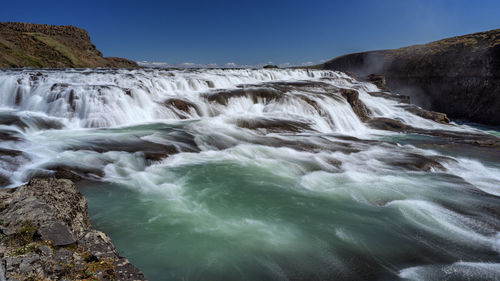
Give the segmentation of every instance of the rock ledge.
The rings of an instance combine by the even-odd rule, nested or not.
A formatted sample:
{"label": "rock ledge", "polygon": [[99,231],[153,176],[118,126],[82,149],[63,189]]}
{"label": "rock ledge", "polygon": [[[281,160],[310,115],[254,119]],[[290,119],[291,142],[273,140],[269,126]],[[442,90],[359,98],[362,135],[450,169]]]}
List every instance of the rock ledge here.
{"label": "rock ledge", "polygon": [[91,228],[87,206],[87,201],[69,179],[33,179],[28,184],[12,189],[0,189],[0,280],[14,281],[37,280],[146,280],[142,272],[135,267],[126,259],[120,256],[108,236],[101,232]]}

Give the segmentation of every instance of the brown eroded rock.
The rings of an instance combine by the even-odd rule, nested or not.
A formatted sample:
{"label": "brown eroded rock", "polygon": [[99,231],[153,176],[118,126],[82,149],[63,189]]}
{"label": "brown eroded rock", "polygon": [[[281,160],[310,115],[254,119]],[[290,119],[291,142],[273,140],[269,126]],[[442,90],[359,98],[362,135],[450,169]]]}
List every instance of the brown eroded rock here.
{"label": "brown eroded rock", "polygon": [[408,153],[400,157],[389,159],[385,159],[385,162],[389,164],[406,170],[417,171],[432,171],[430,170],[439,171],[446,171],[446,168],[439,161],[455,161],[454,159],[446,157],[438,156],[429,156],[421,155],[413,153]]}
{"label": "brown eroded rock", "polygon": [[380,89],[386,91],[390,90],[389,89],[387,86],[387,84],[385,76],[381,75],[371,74],[366,77],[367,82],[368,81],[369,81],[374,84]]}
{"label": "brown eroded rock", "polygon": [[259,129],[263,129],[270,133],[296,132],[301,132],[311,130],[310,125],[307,123],[299,121],[284,120],[276,119],[268,119],[261,118],[257,119],[241,119],[237,120],[236,124],[240,127],[254,130]]}
{"label": "brown eroded rock", "polygon": [[189,117],[185,115],[182,113],[187,113],[189,114],[191,110],[195,111],[200,116],[200,112],[195,104],[185,100],[173,98],[172,98],[165,100],[164,104],[169,107],[172,108],[176,109],[177,115],[182,119],[186,119]]}
{"label": "brown eroded rock", "polygon": [[444,124],[448,124],[450,121],[446,114],[438,112],[426,110],[419,107],[415,105],[407,105],[402,107],[404,108],[404,109],[410,112],[423,118],[432,120],[436,122]]}
{"label": "brown eroded rock", "polygon": [[351,106],[356,115],[363,121],[366,121],[370,119],[369,115],[370,113],[369,111],[363,103],[359,98],[359,93],[355,90],[351,89],[347,89],[341,88],[340,91],[341,94],[347,101]]}
{"label": "brown eroded rock", "polygon": [[401,121],[388,118],[373,118],[366,122],[371,127],[377,129],[383,130],[396,131],[398,132],[403,131],[409,128],[409,126],[408,126],[402,122]]}
{"label": "brown eroded rock", "polygon": [[283,94],[275,89],[269,88],[242,88],[244,89],[229,90],[206,94],[205,97],[208,101],[217,103],[223,105],[227,105],[229,100],[232,98],[245,97],[251,98],[255,104],[260,99],[266,102],[273,100],[277,100],[281,98]]}

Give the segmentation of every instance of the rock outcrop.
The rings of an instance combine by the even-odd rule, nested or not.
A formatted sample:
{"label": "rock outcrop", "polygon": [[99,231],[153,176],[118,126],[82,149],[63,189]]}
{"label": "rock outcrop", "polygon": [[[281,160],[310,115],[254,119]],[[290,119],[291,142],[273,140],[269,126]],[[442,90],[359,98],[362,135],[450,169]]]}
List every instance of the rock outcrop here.
{"label": "rock outcrop", "polygon": [[134,68],[139,66],[134,62],[123,58],[109,57],[103,57],[102,54],[90,40],[89,34],[83,29],[72,26],[60,26],[41,24],[6,22],[0,24],[0,68],[23,67],[48,68],[74,68],[99,67],[122,68]]}
{"label": "rock outcrop", "polygon": [[105,234],[91,228],[87,207],[87,201],[70,180],[50,178],[52,179],[33,179],[27,184],[14,189],[0,189],[0,280],[139,280],[145,280],[143,274],[126,259],[119,256],[109,237]]}
{"label": "rock outcrop", "polygon": [[359,94],[356,90],[350,89],[341,88],[340,93],[346,100],[351,106],[351,107],[355,113],[362,121],[366,121],[370,119],[369,115],[369,111],[364,104],[359,98]]}
{"label": "rock outcrop", "polygon": [[[359,76],[366,76],[370,74],[376,74],[385,76],[388,86],[395,92],[410,96],[416,104],[435,111],[443,112],[454,118],[464,119],[480,123],[500,125],[500,29],[454,37],[437,41],[422,45],[418,45],[392,50],[373,51],[344,55],[314,67],[318,68],[351,72]],[[368,78],[376,84],[384,82],[382,77],[374,75]]]}

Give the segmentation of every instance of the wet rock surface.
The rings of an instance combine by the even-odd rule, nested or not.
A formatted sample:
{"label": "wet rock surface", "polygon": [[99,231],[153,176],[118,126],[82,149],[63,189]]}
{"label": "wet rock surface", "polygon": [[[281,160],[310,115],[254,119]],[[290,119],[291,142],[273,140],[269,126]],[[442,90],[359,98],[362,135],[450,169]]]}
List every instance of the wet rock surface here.
{"label": "wet rock surface", "polygon": [[255,130],[262,129],[270,133],[296,132],[311,130],[310,128],[310,124],[304,122],[296,121],[285,120],[275,119],[265,119],[262,118],[258,119],[251,119],[247,120],[243,119],[239,119],[236,123],[238,127],[250,129]]}
{"label": "wet rock surface", "polygon": [[89,220],[86,200],[71,181],[63,179],[33,179],[27,184],[14,189],[0,189],[0,265],[3,269],[0,273],[0,280],[98,280],[145,280],[143,274],[125,258],[119,256],[110,238],[102,232],[92,229]]}
{"label": "wet rock surface", "polygon": [[359,98],[359,94],[356,90],[348,89],[341,89],[340,92],[341,94],[347,101],[351,106],[353,110],[360,119],[360,120],[365,121],[369,120],[370,118],[369,116],[370,112]]}
{"label": "wet rock surface", "polygon": [[401,157],[393,159],[385,159],[386,163],[406,170],[415,171],[446,171],[446,168],[439,161],[455,161],[451,158],[439,156],[429,156],[421,155],[413,153],[409,153]]}
{"label": "wet rock surface", "polygon": [[408,111],[414,114],[423,118],[432,120],[439,123],[446,124],[450,122],[450,120],[447,116],[446,114],[438,112],[426,110],[422,109],[422,108],[415,105],[406,105],[402,107],[404,108]]}
{"label": "wet rock surface", "polygon": [[188,101],[180,99],[176,99],[172,98],[165,101],[165,105],[171,108],[177,109],[176,110],[177,116],[181,119],[186,119],[190,117],[184,113],[189,113],[192,111],[197,112],[199,116],[200,115],[199,111],[196,105]]}
{"label": "wet rock surface", "polygon": [[380,117],[378,118],[374,118],[370,119],[367,123],[370,127],[377,129],[384,130],[400,132],[406,132],[410,127],[398,120],[387,118]]}
{"label": "wet rock surface", "polygon": [[246,89],[241,89],[221,91],[213,93],[208,94],[205,96],[207,100],[211,102],[215,102],[222,105],[227,105],[230,99],[234,98],[243,97],[247,97],[252,99],[254,103],[258,103],[259,99],[266,101],[276,100],[282,97],[284,94],[279,92],[274,89],[264,88],[259,89],[251,88]]}
{"label": "wet rock surface", "polygon": [[376,85],[379,89],[388,91],[389,89],[387,86],[387,84],[385,76],[381,75],[371,74],[364,79]]}
{"label": "wet rock surface", "polygon": [[411,98],[408,96],[400,95],[389,92],[368,92],[371,96],[380,97],[387,99],[388,99],[402,103],[411,104]]}
{"label": "wet rock surface", "polygon": [[[240,89],[210,93],[204,96],[210,101],[223,105],[228,105],[229,99],[241,97],[251,98],[254,103],[261,102],[267,103],[272,102],[283,102],[298,98],[309,105],[321,116],[327,116],[326,111],[322,108],[321,99],[326,96],[340,100],[345,100],[351,107],[360,120],[372,128],[402,133],[425,135],[434,137],[434,144],[458,145],[474,147],[482,147],[490,150],[500,146],[499,138],[494,136],[481,133],[462,133],[451,130],[433,130],[416,128],[406,124],[400,120],[382,117],[374,117],[370,111],[359,97],[359,92],[354,89],[346,89],[327,84],[320,81],[297,81],[293,82],[274,82],[263,85],[241,85]],[[443,124],[449,124],[450,120],[446,114],[424,109],[414,104],[409,96],[397,94],[390,91],[387,86],[384,77],[380,75],[370,75],[365,79],[376,84],[384,92],[367,92],[372,96],[392,100],[398,102],[400,107],[420,117]],[[307,122],[273,119],[259,119],[236,119],[236,126],[266,133],[302,133],[313,130]],[[272,146],[285,146],[300,150],[309,150],[313,151],[319,148],[307,142],[301,144],[290,143],[285,140],[272,140],[266,139],[263,143]],[[338,146],[334,145],[327,150],[333,148],[348,153],[358,151],[344,145]],[[228,143],[221,145],[216,145],[220,150],[232,146]],[[302,95],[291,91],[298,90],[306,94]],[[492,151],[493,155],[499,153]]]}

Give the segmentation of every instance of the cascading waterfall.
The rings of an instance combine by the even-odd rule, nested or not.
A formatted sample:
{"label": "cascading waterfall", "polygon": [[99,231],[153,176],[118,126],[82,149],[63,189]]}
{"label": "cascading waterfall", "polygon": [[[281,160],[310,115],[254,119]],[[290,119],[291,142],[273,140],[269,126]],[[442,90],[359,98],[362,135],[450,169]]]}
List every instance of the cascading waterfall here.
{"label": "cascading waterfall", "polygon": [[[500,201],[500,165],[495,148],[470,145],[468,138],[498,143],[497,137],[466,125],[442,124],[416,115],[394,101],[369,94],[380,91],[375,85],[357,80],[339,71],[222,69],[178,70],[142,69],[136,70],[72,69],[68,70],[0,70],[0,183],[7,187],[17,186],[36,176],[50,176],[65,171],[81,177],[80,188],[87,197],[94,225],[110,234],[120,251],[142,269],[150,280],[444,280],[491,280],[500,279],[500,223],[498,208]],[[373,127],[357,113],[343,93],[344,89],[355,90],[371,118],[396,120],[414,131],[393,132]],[[451,137],[458,141],[455,146],[446,146]]]}
{"label": "cascading waterfall", "polygon": [[[63,72],[6,72],[0,79],[0,88],[6,94],[1,97],[0,102],[1,106],[19,109],[25,111],[41,112],[53,117],[65,118],[73,122],[73,127],[110,127],[155,121],[159,119],[176,119],[176,115],[162,104],[169,98],[176,98],[181,97],[199,105],[204,112],[208,111],[209,104],[202,100],[201,93],[214,89],[230,89],[238,85],[276,81],[311,79],[330,76],[335,77],[343,76],[329,72],[291,71],[276,72],[263,70],[258,71],[244,70],[223,71],[219,70],[193,71],[195,70],[177,71],[151,70],[147,71],[109,71],[105,70],[79,71],[74,70]],[[194,118],[199,116],[189,116]]]}

